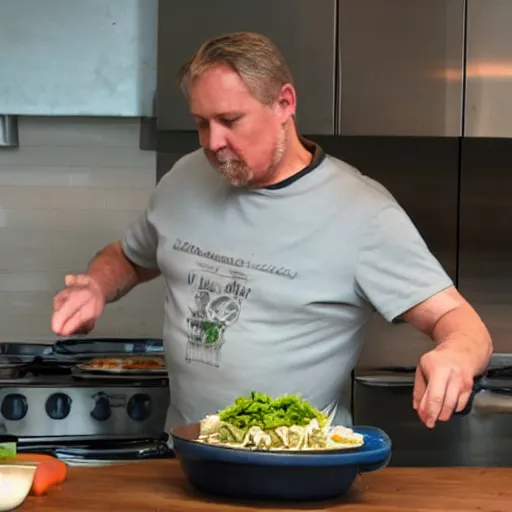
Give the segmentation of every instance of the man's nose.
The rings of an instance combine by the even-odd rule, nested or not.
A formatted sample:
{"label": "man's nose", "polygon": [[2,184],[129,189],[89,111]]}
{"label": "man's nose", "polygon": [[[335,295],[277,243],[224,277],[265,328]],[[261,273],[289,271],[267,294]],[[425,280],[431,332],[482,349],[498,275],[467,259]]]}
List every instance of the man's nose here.
{"label": "man's nose", "polygon": [[207,142],[209,150],[216,152],[226,146],[226,142],[225,135],[223,127],[215,123],[211,123],[209,127],[208,134]]}

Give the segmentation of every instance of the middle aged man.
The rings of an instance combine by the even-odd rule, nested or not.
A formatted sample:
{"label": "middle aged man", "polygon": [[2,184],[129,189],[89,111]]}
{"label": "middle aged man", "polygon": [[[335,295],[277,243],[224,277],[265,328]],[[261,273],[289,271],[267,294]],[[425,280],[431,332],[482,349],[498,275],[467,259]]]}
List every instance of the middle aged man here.
{"label": "middle aged man", "polygon": [[121,240],[108,245],[92,259],[85,274],[66,276],[66,288],[55,297],[52,327],[60,336],[91,330],[106,304],[119,299],[135,286],[163,274],[166,283],[164,343],[172,394],[167,427],[195,421],[229,404],[236,397],[254,390],[276,395],[299,392],[315,406],[330,414],[336,423],[351,423],[345,404],[338,403],[341,386],[355,366],[374,309],[390,321],[400,317],[434,339],[435,347],[420,358],[412,400],[422,421],[430,428],[464,408],[470,395],[474,377],[485,370],[492,352],[492,341],[480,318],[460,294],[425,244],[411,221],[387,190],[342,161],[325,154],[320,147],[298,135],[294,119],[297,101],[292,77],[282,56],[272,43],[261,35],[241,32],[220,36],[205,42],[181,69],[179,79],[197,126],[202,149],[182,157],[158,184],[144,213]]}

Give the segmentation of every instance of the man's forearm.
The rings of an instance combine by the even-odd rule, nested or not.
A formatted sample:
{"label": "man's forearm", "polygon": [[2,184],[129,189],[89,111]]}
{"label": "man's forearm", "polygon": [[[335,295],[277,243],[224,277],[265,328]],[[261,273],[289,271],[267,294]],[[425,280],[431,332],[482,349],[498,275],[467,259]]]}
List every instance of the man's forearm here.
{"label": "man's forearm", "polygon": [[94,279],[101,289],[107,303],[117,301],[137,285],[141,280],[137,271],[130,261],[125,257],[119,242],[117,242],[109,245],[97,253],[88,265],[87,274]]}

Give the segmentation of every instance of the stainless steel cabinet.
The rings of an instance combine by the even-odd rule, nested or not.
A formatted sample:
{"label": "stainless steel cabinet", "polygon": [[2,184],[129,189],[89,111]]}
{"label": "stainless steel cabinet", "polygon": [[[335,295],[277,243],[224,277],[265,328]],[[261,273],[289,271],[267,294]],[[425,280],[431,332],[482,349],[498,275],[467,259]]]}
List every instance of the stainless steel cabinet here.
{"label": "stainless steel cabinet", "polygon": [[482,316],[492,334],[496,350],[509,352],[512,344],[512,77],[510,61],[512,57],[512,3],[508,0],[468,0],[467,55],[467,93],[465,109],[466,135],[462,142],[460,214],[459,288]]}
{"label": "stainless steel cabinet", "polygon": [[467,23],[467,75],[465,125],[465,135],[471,137],[512,137],[512,2],[508,0],[468,0]]}
{"label": "stainless steel cabinet", "polygon": [[443,136],[460,136],[462,129],[462,84],[464,53],[464,0],[339,0],[339,36],[340,70],[338,82],[339,93],[338,116],[340,133],[346,135]]}
{"label": "stainless steel cabinet", "polygon": [[182,2],[168,0],[159,2],[157,122],[159,130],[193,130],[194,126],[189,114],[185,100],[175,82],[176,73],[183,62],[209,37],[226,32],[237,31],[253,31],[262,33],[270,37],[283,53],[294,76],[298,94],[298,107],[297,120],[300,131],[304,133],[335,134],[335,77],[336,55],[336,0],[260,0],[253,2],[234,0],[189,0]]}
{"label": "stainless steel cabinet", "polygon": [[479,312],[491,333],[496,350],[510,352],[512,344],[512,138],[470,138],[463,141],[462,158],[460,217],[459,289]]}

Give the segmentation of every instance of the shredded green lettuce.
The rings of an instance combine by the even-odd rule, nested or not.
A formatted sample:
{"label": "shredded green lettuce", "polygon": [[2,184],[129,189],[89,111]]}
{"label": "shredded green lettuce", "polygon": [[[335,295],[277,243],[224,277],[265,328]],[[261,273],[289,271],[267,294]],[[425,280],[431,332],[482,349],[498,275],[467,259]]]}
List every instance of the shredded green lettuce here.
{"label": "shredded green lettuce", "polygon": [[4,443],[0,443],[0,459],[8,459],[16,456],[17,452],[17,448],[16,443],[8,442]]}
{"label": "shredded green lettuce", "polygon": [[240,429],[245,430],[253,426],[257,426],[266,431],[280,427],[305,426],[309,424],[311,420],[316,419],[322,428],[327,422],[327,417],[298,395],[283,395],[277,399],[265,394],[253,391],[250,395],[237,398],[232,405],[218,412],[220,421],[228,423]]}

